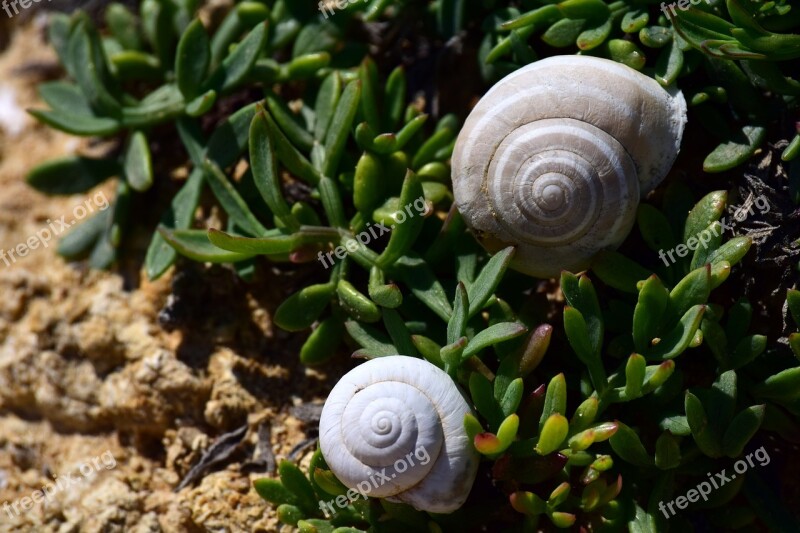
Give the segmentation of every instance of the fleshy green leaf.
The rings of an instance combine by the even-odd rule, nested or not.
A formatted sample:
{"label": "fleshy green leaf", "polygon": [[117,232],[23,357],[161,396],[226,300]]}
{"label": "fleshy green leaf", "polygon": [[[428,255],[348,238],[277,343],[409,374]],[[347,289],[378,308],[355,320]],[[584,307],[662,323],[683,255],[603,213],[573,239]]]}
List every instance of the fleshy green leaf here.
{"label": "fleshy green leaf", "polygon": [[779,401],[789,401],[797,399],[800,395],[800,367],[794,367],[782,371],[770,377],[758,384],[753,388],[753,393],[759,397],[767,399],[771,399]]}
{"label": "fleshy green leaf", "polygon": [[89,26],[88,20],[81,20],[71,32],[68,44],[68,52],[71,63],[77,67],[73,73],[79,86],[94,110],[115,119],[120,116],[121,108],[119,101],[112,95],[105,83],[107,76],[107,66],[105,62],[105,56],[102,52],[98,37]]}
{"label": "fleshy green leaf", "polygon": [[333,176],[338,167],[358,109],[361,93],[361,83],[356,81],[348,84],[339,100],[326,135],[324,144],[325,154],[324,164],[321,170],[324,176]]}
{"label": "fleshy green leaf", "polygon": [[266,118],[262,108],[254,117],[250,129],[250,139],[249,143],[251,168],[256,186],[265,202],[277,219],[287,228],[292,231],[298,231],[301,223],[292,215],[291,210],[283,196],[278,172],[276,164],[276,157]]}
{"label": "fleshy green leaf", "polygon": [[366,324],[362,324],[354,320],[349,320],[344,324],[348,333],[362,348],[352,355],[370,358],[393,355],[398,355],[399,351],[383,333],[375,328]]}
{"label": "fleshy green leaf", "polygon": [[230,55],[226,57],[203,86],[200,93],[214,90],[217,94],[221,94],[233,88],[245,79],[263,50],[266,43],[267,33],[266,23],[261,23],[248,34]]}
{"label": "fleshy green leaf", "polygon": [[711,263],[710,258],[721,246],[723,238],[723,233],[720,222],[714,222],[695,238],[690,238],[686,245],[691,249],[695,247],[690,266],[690,269],[694,270],[701,267],[706,264]]}
{"label": "fleshy green leaf", "polygon": [[402,293],[397,285],[393,283],[385,284],[385,279],[383,270],[374,265],[370,270],[370,277],[368,287],[368,293],[371,299],[380,306],[393,309],[399,307],[403,301],[403,297]]}
{"label": "fleshy green leaf", "polygon": [[[517,410],[522,399],[524,390],[524,386],[522,378],[517,378],[511,382],[505,390],[500,401],[500,406],[504,416],[509,416]],[[495,389],[495,396],[497,396],[497,389]]]}
{"label": "fleshy green leaf", "polygon": [[341,342],[345,331],[344,325],[340,319],[333,317],[329,317],[321,322],[317,328],[315,328],[301,348],[299,356],[301,364],[312,366],[321,364],[327,361],[336,353],[335,350]]}
{"label": "fleshy green leaf", "polygon": [[327,244],[338,241],[339,233],[327,227],[310,227],[304,226],[297,232],[292,234],[281,230],[270,230],[265,232],[263,237],[255,238],[241,237],[213,229],[209,230],[208,235],[210,241],[215,245],[224,249],[245,254],[258,255],[278,255],[291,253],[306,245],[321,244]]}
{"label": "fleshy green leaf", "polygon": [[700,200],[690,212],[686,220],[684,232],[683,241],[685,242],[692,237],[697,237],[714,222],[719,220],[724,213],[727,202],[727,191],[720,190],[709,193]]}
{"label": "fleshy green leaf", "polygon": [[488,261],[475,281],[469,287],[468,291],[469,311],[468,316],[471,317],[481,310],[494,292],[499,284],[507,267],[513,256],[515,248],[509,247],[497,253]]}
{"label": "fleshy green leaf", "polygon": [[215,91],[211,90],[197,97],[193,100],[187,103],[186,108],[186,114],[191,117],[198,117],[203,115],[210,111],[210,110],[216,102],[217,94]]}
{"label": "fleshy green leaf", "polygon": [[679,465],[681,457],[679,442],[669,431],[666,431],[659,436],[656,442],[655,464],[661,469],[666,470],[675,468]]}
{"label": "fleshy green leaf", "polygon": [[330,302],[336,289],[335,285],[331,283],[308,286],[295,293],[282,303],[275,312],[274,321],[281,328],[288,331],[299,331],[310,327]]}
{"label": "fleshy green leaf", "polygon": [[449,345],[465,335],[466,327],[468,318],[467,314],[468,308],[468,297],[463,283],[459,282],[456,288],[456,296],[455,298],[453,312],[448,322],[447,333],[447,341]]}
{"label": "fleshy green leaf", "polygon": [[59,241],[57,250],[59,255],[69,260],[84,258],[94,246],[109,227],[112,213],[110,209],[106,209],[81,222],[72,227]]}
{"label": "fleshy green leaf", "polygon": [[[352,284],[343,279],[338,282],[337,291],[339,301],[345,311],[353,318],[361,322],[365,322],[369,323],[378,321],[381,317],[381,312],[377,305],[364,295],[357,290]],[[410,354],[404,353],[404,355],[412,355]]]}
{"label": "fleshy green leaf", "polygon": [[651,250],[658,252],[664,250],[668,250],[673,249],[676,245],[675,237],[666,217],[661,211],[650,205],[644,203],[639,205],[637,212],[637,221],[640,232],[645,242]]}
{"label": "fleshy green leaf", "polygon": [[365,214],[365,216],[370,216],[372,212],[380,203],[384,199],[386,182],[384,175],[383,165],[379,157],[369,152],[364,152],[358,162],[356,166],[353,185],[353,203],[357,210]]}
{"label": "fleshy green leaf", "polygon": [[188,229],[178,230],[171,230],[160,226],[158,230],[162,238],[173,248],[182,255],[198,262],[221,263],[234,263],[248,259],[255,254],[244,254],[221,249],[209,242],[207,230],[192,230]]}
{"label": "fleshy green leaf", "polygon": [[633,430],[623,423],[619,422],[617,432],[608,440],[614,452],[624,460],[636,466],[643,467],[653,466],[654,462],[645,449],[638,436]]}
{"label": "fleshy green leaf", "polygon": [[569,424],[566,418],[562,414],[555,413],[546,419],[541,430],[539,439],[535,448],[536,452],[540,455],[547,455],[559,449],[566,438],[569,430]]}
{"label": "fleshy green leaf", "polygon": [[630,356],[626,365],[625,374],[626,378],[625,385],[625,397],[628,399],[636,398],[641,395],[642,385],[643,387],[646,371],[646,363],[645,358],[635,353]]}
{"label": "fleshy green leaf", "polygon": [[597,397],[593,396],[588,398],[576,409],[570,422],[570,426],[571,432],[576,433],[583,431],[591,425],[594,421],[598,411],[599,402]]}
{"label": "fleshy green leaf", "polygon": [[737,264],[746,254],[752,244],[752,239],[749,237],[734,237],[722,245],[707,258],[708,263],[715,264],[725,261],[732,265]]}
{"label": "fleshy green leaf", "polygon": [[546,502],[532,492],[527,492],[520,491],[510,494],[510,501],[513,508],[520,513],[530,516],[535,516],[542,514],[546,511]]}
{"label": "fleshy green leaf", "polygon": [[290,504],[297,503],[298,499],[293,492],[286,488],[279,480],[270,478],[262,478],[254,481],[253,485],[257,493],[265,500],[275,505]]}
{"label": "fleshy green leaf", "polygon": [[566,412],[567,391],[566,386],[566,382],[563,372],[552,378],[548,384],[541,416],[539,422],[539,431],[543,428],[545,421],[549,419],[553,414],[559,414],[564,415]]}
{"label": "fleshy green leaf", "polygon": [[130,139],[124,157],[124,171],[126,179],[133,189],[141,192],[145,191],[151,187],[153,182],[153,172],[151,159],[151,155],[147,139],[142,132],[135,132]]}
{"label": "fleshy green leaf", "polygon": [[471,398],[477,410],[489,423],[490,427],[497,428],[505,418],[501,410],[494,398],[491,384],[488,379],[479,373],[473,372],[469,378],[469,389]]}
{"label": "fleshy green leaf", "polygon": [[391,338],[393,343],[398,350],[400,354],[406,355],[415,358],[418,354],[411,336],[410,331],[404,320],[397,311],[390,309],[384,309],[382,312],[383,322]]}
{"label": "fleshy green leaf", "polygon": [[26,178],[28,184],[41,192],[51,195],[64,195],[84,193],[120,172],[120,167],[116,161],[108,159],[95,159],[77,156],[73,156],[50,161],[33,168]]}
{"label": "fleshy green leaf", "polygon": [[516,437],[519,426],[519,417],[515,414],[509,414],[500,425],[497,432],[497,437],[501,444],[501,448],[498,453],[504,451],[511,445]]}
{"label": "fleshy green leaf", "polygon": [[679,316],[684,314],[693,306],[705,304],[708,300],[711,290],[711,269],[710,265],[706,265],[691,272],[680,281],[670,293],[670,301],[671,307],[670,311]]}
{"label": "fleshy green leaf", "polygon": [[276,512],[279,521],[284,524],[295,526],[299,520],[306,516],[304,512],[299,507],[289,504],[282,504],[277,507]]}
{"label": "fleshy green leaf", "polygon": [[[170,207],[164,214],[160,222],[160,227],[167,229],[187,229],[192,221],[195,210],[198,204],[204,181],[202,169],[195,169],[190,175],[186,182],[173,198]],[[149,279],[153,280],[161,276],[174,262],[177,256],[176,250],[166,242],[160,232],[155,232],[148,248],[144,266]]]}
{"label": "fleshy green leaf", "polygon": [[676,357],[688,348],[699,326],[706,308],[704,305],[696,305],[689,309],[680,320],[674,329],[669,332],[657,343],[643,353],[648,359],[671,359]]}
{"label": "fleshy green leaf", "polygon": [[86,98],[78,86],[68,82],[58,81],[44,83],[38,86],[38,91],[42,99],[55,111],[67,115],[86,116],[91,118],[95,118],[95,114]]}
{"label": "fleshy green leaf", "polygon": [[594,351],[589,334],[589,329],[581,313],[577,309],[567,306],[564,309],[564,328],[569,343],[582,363],[587,366],[592,382],[596,389],[601,392],[604,391],[608,384],[606,375],[600,355],[599,351]]}
{"label": "fleshy green leaf", "polygon": [[204,168],[206,179],[215,195],[227,213],[239,228],[253,236],[259,236],[267,233],[267,229],[263,226],[253,214],[246,203],[231,183],[216,164],[209,160],[205,164]]}
{"label": "fleshy green leaf", "polygon": [[271,91],[267,91],[265,101],[271,115],[293,145],[297,146],[300,150],[307,151],[312,149],[314,141],[313,137],[298,121],[286,103]]}
{"label": "fleshy green leaf", "polygon": [[673,38],[667,46],[661,51],[656,64],[655,78],[663,87],[671,87],[677,80],[684,68],[685,63],[684,58],[684,53],[681,48],[676,39]]}
{"label": "fleshy green leaf", "polygon": [[46,111],[33,109],[28,111],[29,113],[42,122],[56,129],[72,134],[82,136],[110,136],[117,132],[121,126],[117,120],[110,118],[102,118],[85,115],[80,115],[66,114],[60,111]]}
{"label": "fleshy green leaf", "polygon": [[469,343],[465,349],[462,356],[465,359],[470,357],[476,354],[486,347],[514,338],[525,333],[527,329],[523,324],[511,322],[503,322],[491,326],[479,332]]}
{"label": "fleshy green leaf", "polygon": [[703,405],[697,396],[687,390],[685,400],[685,408],[688,423],[690,427],[695,441],[702,452],[706,455],[713,458],[721,457],[721,444],[720,440],[721,436],[714,434],[712,429],[709,424],[709,420]]}
{"label": "fleshy green leaf", "polygon": [[603,319],[596,293],[588,277],[583,275],[579,278],[568,272],[562,272],[561,279],[561,288],[568,305],[580,311],[586,325],[590,343],[593,353],[599,354],[602,347],[604,332],[604,326]]}
{"label": "fleshy green leaf", "polygon": [[183,34],[177,48],[175,71],[177,84],[182,94],[189,100],[200,94],[200,87],[208,71],[211,57],[210,40],[201,21],[197,18],[187,28]]}
{"label": "fleshy green leaf", "polygon": [[245,150],[249,139],[249,129],[257,110],[257,103],[253,103],[242,108],[231,115],[224,121],[217,125],[209,139],[206,151],[206,157],[217,164],[221,168],[225,168],[234,164]]}
{"label": "fleshy green leaf", "polygon": [[637,351],[643,352],[650,347],[650,341],[656,337],[663,326],[663,318],[669,302],[669,293],[659,278],[653,274],[643,285],[639,293],[638,303],[635,308],[633,318],[633,340]]}
{"label": "fleshy green leaf", "polygon": [[319,508],[316,495],[312,486],[306,477],[297,466],[285,460],[280,463],[278,470],[282,484],[296,496],[297,500],[297,505],[303,509],[306,513],[315,513]]}
{"label": "fleshy green leaf", "polygon": [[452,310],[443,288],[425,261],[420,258],[406,255],[393,266],[403,281],[415,296],[446,322],[449,321]]}
{"label": "fleshy green leaf", "polygon": [[764,419],[765,409],[765,404],[748,407],[740,412],[731,422],[724,435],[722,443],[722,452],[729,457],[734,458],[739,457],[742,453],[746,445],[759,429]]}
{"label": "fleshy green leaf", "polygon": [[637,283],[650,277],[652,272],[617,252],[611,251],[602,251],[595,258],[592,270],[604,283],[616,289],[626,292],[633,293],[637,293]]}
{"label": "fleshy green leaf", "polygon": [[[608,52],[611,59],[621,63],[637,71],[644,68],[646,61],[646,56],[642,51],[634,42],[622,39],[613,39],[608,42]],[[609,30],[611,25],[609,21],[606,25],[597,30]]]}
{"label": "fleshy green leaf", "polygon": [[787,306],[796,326],[800,327],[800,290],[792,289],[787,290]]}
{"label": "fleshy green leaf", "polygon": [[340,74],[335,70],[325,78],[319,90],[315,104],[315,114],[316,120],[314,128],[314,137],[319,141],[323,141],[327,133],[341,94],[341,88],[342,84]]}
{"label": "fleshy green leaf", "polygon": [[706,157],[703,166],[704,171],[711,173],[717,173],[732,169],[746,162],[755,152],[763,142],[766,136],[766,128],[759,126],[745,126],[728,141],[719,145],[713,152]]}
{"label": "fleshy green leaf", "polygon": [[386,248],[377,259],[377,264],[382,267],[387,267],[393,264],[410,250],[420,233],[425,220],[425,212],[420,210],[416,203],[423,198],[423,189],[418,177],[409,170],[404,181],[400,197],[400,203],[401,209],[396,212],[394,216],[395,224],[392,225],[393,230]]}

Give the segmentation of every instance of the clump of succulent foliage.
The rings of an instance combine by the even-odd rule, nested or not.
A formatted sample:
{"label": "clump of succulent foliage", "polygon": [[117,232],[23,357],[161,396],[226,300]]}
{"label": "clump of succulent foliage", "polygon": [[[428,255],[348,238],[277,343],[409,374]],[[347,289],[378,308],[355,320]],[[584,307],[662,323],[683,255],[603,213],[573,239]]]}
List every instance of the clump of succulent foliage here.
{"label": "clump of succulent foliage", "polygon": [[[800,12],[785,2],[710,1],[666,17],[655,4],[628,1],[570,0],[561,3],[440,0],[433,2],[355,2],[326,19],[312,6],[293,1],[238,2],[210,26],[199,21],[197,3],[184,0],[144,0],[139,15],[112,3],[99,30],[84,14],[53,16],[49,35],[70,81],[45,82],[39,89],[50,109],[30,111],[42,122],[72,134],[116,139],[120,146],[108,158],[73,157],[44,164],[30,172],[29,183],[52,195],[84,192],[114,176],[118,177],[115,206],[76,228],[61,242],[59,251],[70,259],[88,255],[93,266],[110,267],[133,220],[129,207],[134,196],[167,179],[153,169],[191,168],[173,198],[152,238],[144,264],[147,276],[158,278],[181,256],[207,263],[229,263],[247,279],[260,255],[284,268],[306,268],[316,273],[278,308],[273,321],[286,331],[311,331],[299,354],[303,364],[322,364],[345,343],[362,359],[398,354],[421,357],[443,369],[468,392],[476,413],[464,425],[484,461],[468,504],[452,515],[433,515],[381,499],[357,499],[329,518],[318,505],[346,492],[316,451],[307,476],[289,461],[279,465],[280,479],[258,480],[256,490],[276,506],[279,519],[304,531],[405,531],[412,526],[432,530],[570,528],[647,531],[698,524],[730,529],[758,523],[776,530],[797,527],[756,468],[667,521],[657,505],[674,499],[768,439],[800,442],[800,332],[778,341],[751,329],[752,317],[767,312],[726,283],[752,246],[750,237],[726,235],[720,222],[729,206],[728,192],[701,183],[692,190],[674,179],[638,210],[637,253],[605,252],[588,274],[562,273],[559,290],[506,269],[515,250],[509,248],[489,257],[475,242],[452,203],[449,160],[460,125],[457,115],[429,116],[425,103],[411,98],[408,71],[370,55],[369,33],[391,32],[413,20],[419,33],[445,47],[459,42],[474,53],[486,84],[546,54],[580,52],[605,56],[651,74],[664,86],[682,89],[691,105],[689,131],[709,130],[720,143],[691,173],[727,171],[747,162],[766,141],[781,142],[789,176],[783,190],[800,202],[800,137],[788,115],[797,113],[798,82],[787,76],[800,58]],[[398,211],[424,197],[426,210],[361,246],[355,236],[379,225],[391,226]],[[211,190],[226,227],[205,230],[196,216],[204,189]],[[703,232],[715,237],[667,268],[657,255]],[[187,155],[165,154],[153,161],[152,140],[177,132]],[[800,291],[786,292],[786,314],[800,329]],[[350,253],[324,268],[317,258],[342,245]]]}
{"label": "clump of succulent foliage", "polygon": [[[796,72],[800,55],[800,36],[789,32],[800,27],[800,13],[787,2],[756,2],[748,0],[708,0],[682,9],[675,3],[664,2],[665,10],[637,2],[590,0],[569,0],[559,3],[521,2],[525,8],[534,8],[522,14],[518,8],[510,8],[484,26],[487,31],[479,54],[483,62],[496,68],[495,77],[537,60],[538,54],[529,42],[535,34],[548,46],[564,51],[579,50],[584,53],[606,57],[651,74],[665,87],[677,86],[683,90],[692,109],[692,117],[721,143],[706,157],[703,168],[707,172],[723,172],[744,163],[764,143],[768,126],[785,118],[789,111],[796,114],[800,83],[790,76]],[[784,161],[794,159],[800,151],[800,132],[792,131],[793,140],[783,153]]]}

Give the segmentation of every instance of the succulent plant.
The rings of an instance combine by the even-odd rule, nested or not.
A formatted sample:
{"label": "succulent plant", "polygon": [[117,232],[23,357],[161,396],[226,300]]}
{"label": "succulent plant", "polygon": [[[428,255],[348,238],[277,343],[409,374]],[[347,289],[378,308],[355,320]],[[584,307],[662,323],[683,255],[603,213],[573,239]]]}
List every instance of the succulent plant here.
{"label": "succulent plant", "polygon": [[[450,55],[463,46],[469,64],[477,66],[488,83],[555,51],[604,56],[652,76],[663,86],[684,91],[690,106],[687,135],[702,138],[701,125],[720,138],[701,167],[707,172],[724,172],[746,163],[767,140],[780,141],[790,202],[800,203],[800,140],[795,129],[797,82],[785,76],[797,62],[797,11],[784,1],[762,4],[712,1],[666,17],[657,6],[628,1],[568,0],[560,3],[439,0],[427,3],[372,1],[351,4],[327,17],[297,1],[237,2],[215,23],[213,12],[197,18],[198,4],[176,0],[145,0],[138,16],[113,3],[100,30],[85,15],[53,16],[49,35],[70,80],[44,83],[39,90],[50,109],[31,112],[44,123],[75,135],[108,137],[117,143],[106,158],[73,157],[34,168],[27,180],[39,190],[53,194],[78,194],[118,175],[115,207],[80,225],[61,242],[60,253],[70,258],[89,254],[94,267],[112,266],[132,220],[131,207],[138,193],[168,207],[153,235],[143,266],[151,279],[166,273],[179,256],[204,263],[230,263],[245,280],[263,258],[282,270],[301,269],[310,274],[276,310],[273,322],[287,331],[310,332],[298,354],[303,364],[318,365],[346,349],[364,360],[398,354],[426,359],[463,387],[476,414],[465,416],[464,428],[483,461],[468,504],[450,515],[429,514],[380,499],[351,498],[316,451],[307,477],[290,461],[280,464],[280,479],[257,480],[255,490],[275,506],[280,521],[304,531],[400,531],[413,527],[433,530],[569,528],[647,531],[665,529],[667,519],[659,508],[765,441],[764,433],[794,444],[799,441],[800,291],[788,287],[785,316],[794,319],[787,347],[764,335],[765,305],[726,281],[753,266],[743,262],[754,240],[726,229],[729,184],[699,178],[701,163],[686,162],[690,181],[675,174],[636,208],[636,230],[618,251],[602,251],[587,273],[561,272],[558,286],[507,269],[516,251],[508,246],[489,256],[476,241],[453,202],[450,161],[466,108],[448,115],[418,96],[420,70],[393,60],[390,44],[378,52],[370,34],[400,35],[413,20],[415,36]],[[668,519],[673,527],[691,526],[704,511],[718,528],[753,524],[793,530],[797,520],[778,501],[756,468],[699,504]],[[162,144],[176,132],[185,153],[166,154]],[[180,168],[189,176],[177,186],[164,176]],[[341,497],[336,514],[319,504]],[[723,174],[735,184],[742,172]]]}
{"label": "succulent plant", "polygon": [[[767,124],[780,119],[789,111],[796,111],[799,85],[790,75],[800,53],[800,36],[789,33],[800,25],[797,12],[785,2],[756,3],[745,0],[713,0],[680,6],[678,2],[663,2],[659,10],[631,1],[604,2],[600,0],[568,0],[558,3],[548,3],[524,13],[510,7],[504,14],[507,20],[485,38],[481,56],[488,64],[496,64],[501,72],[515,69],[539,57],[528,41],[536,33],[546,45],[557,48],[577,49],[584,53],[610,58],[650,74],[665,87],[678,86],[684,90],[696,120],[721,142],[706,158],[703,168],[706,172],[721,172],[738,166],[748,160],[765,141]],[[794,140],[784,153],[785,160],[795,159],[800,147],[799,131],[793,131]],[[770,110],[761,104],[760,90],[770,91],[775,105]],[[510,56],[511,62],[501,62]]]}

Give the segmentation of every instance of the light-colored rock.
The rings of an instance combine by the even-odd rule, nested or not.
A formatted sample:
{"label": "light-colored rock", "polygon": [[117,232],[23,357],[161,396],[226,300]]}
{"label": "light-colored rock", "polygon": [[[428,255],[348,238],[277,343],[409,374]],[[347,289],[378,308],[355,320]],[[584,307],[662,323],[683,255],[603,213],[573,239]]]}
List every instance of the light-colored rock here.
{"label": "light-colored rock", "polygon": [[[306,401],[321,401],[330,386],[324,373],[305,373],[282,339],[276,343],[270,319],[285,281],[266,280],[254,287],[230,281],[195,313],[205,320],[184,324],[169,333],[159,326],[158,315],[171,294],[171,275],[149,283],[138,269],[149,239],[148,227],[125,237],[132,248],[116,273],[90,271],[83,264],[68,264],[55,255],[56,240],[7,265],[0,259],[0,429],[0,532],[28,532],[131,531],[136,532],[277,531],[274,509],[252,490],[252,481],[264,475],[240,469],[255,449],[255,430],[264,419],[274,425],[272,450],[281,458],[306,437],[302,424],[286,412],[293,392]],[[32,190],[24,182],[25,173],[36,163],[76,153],[99,155],[110,146],[65,135],[32,121],[13,139],[0,128],[0,244],[7,250],[85,200],[85,196],[47,197]],[[35,92],[36,77],[15,74],[23,64],[53,62],[54,54],[42,41],[41,29],[21,28],[7,51],[0,53],[0,80],[14,88],[16,101],[22,107],[42,107]],[[118,464],[16,517],[6,517],[1,505],[30,495],[58,476],[65,476],[109,449]],[[250,431],[236,457],[177,494],[172,491],[221,434],[249,422]],[[97,188],[113,199],[114,181]],[[216,268],[213,275],[232,280],[232,273]],[[202,284],[209,272],[197,265]]]}

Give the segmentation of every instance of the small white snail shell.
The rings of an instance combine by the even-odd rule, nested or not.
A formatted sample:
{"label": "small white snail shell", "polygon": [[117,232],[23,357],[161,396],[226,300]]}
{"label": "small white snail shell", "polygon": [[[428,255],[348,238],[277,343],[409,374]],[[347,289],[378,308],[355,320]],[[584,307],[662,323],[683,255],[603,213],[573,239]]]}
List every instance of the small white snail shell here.
{"label": "small white snail shell", "polygon": [[451,161],[455,204],[476,236],[491,253],[510,245],[518,246],[511,267],[534,276],[551,278],[564,269],[576,272],[587,268],[597,251],[618,247],[633,228],[638,201],[664,180],[678,154],[686,118],[686,102],[680,92],[669,93],[654,80],[618,62],[586,56],[555,56],[533,63],[505,77],[484,96],[470,114],[458,138]]}
{"label": "small white snail shell", "polygon": [[465,502],[477,473],[479,456],[464,430],[464,416],[472,410],[453,380],[443,371],[424,360],[399,355],[378,358],[365,362],[346,374],[334,387],[324,405],[320,422],[320,448],[330,469],[345,486],[372,496],[409,504],[419,510],[449,514]]}

